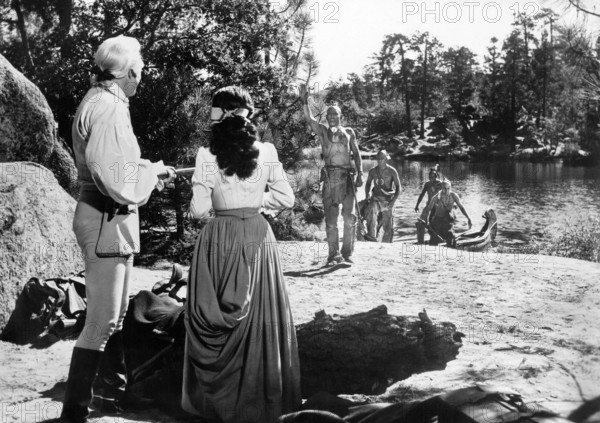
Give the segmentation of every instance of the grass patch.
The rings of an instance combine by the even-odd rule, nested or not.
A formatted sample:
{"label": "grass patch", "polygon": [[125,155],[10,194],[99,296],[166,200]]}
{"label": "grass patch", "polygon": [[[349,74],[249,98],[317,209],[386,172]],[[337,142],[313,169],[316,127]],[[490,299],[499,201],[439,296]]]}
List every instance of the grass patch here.
{"label": "grass patch", "polygon": [[519,252],[527,254],[541,254],[572,258],[596,262],[600,262],[600,217],[596,215],[580,215],[568,219],[560,224],[550,226],[544,230],[541,236],[537,236],[533,238],[528,245],[521,247]]}

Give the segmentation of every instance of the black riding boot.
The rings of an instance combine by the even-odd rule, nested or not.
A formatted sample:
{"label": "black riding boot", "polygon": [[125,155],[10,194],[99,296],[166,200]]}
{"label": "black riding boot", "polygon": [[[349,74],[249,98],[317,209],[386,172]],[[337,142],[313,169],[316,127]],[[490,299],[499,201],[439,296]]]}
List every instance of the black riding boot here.
{"label": "black riding boot", "polygon": [[100,362],[100,366],[94,387],[95,394],[103,398],[101,407],[104,411],[111,412],[120,411],[124,397],[127,379],[122,332],[118,331],[111,335],[107,343]]}
{"label": "black riding boot", "polygon": [[85,423],[89,414],[89,406],[93,397],[92,390],[92,386],[98,370],[102,352],[98,351],[75,347],[73,351],[69,372],[67,384],[60,421],[62,423]]}

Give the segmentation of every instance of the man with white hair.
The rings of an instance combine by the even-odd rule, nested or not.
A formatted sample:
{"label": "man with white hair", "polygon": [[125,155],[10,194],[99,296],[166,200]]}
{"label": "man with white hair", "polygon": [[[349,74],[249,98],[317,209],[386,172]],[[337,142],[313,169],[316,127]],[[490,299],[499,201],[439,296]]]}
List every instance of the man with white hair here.
{"label": "man with white hair", "polygon": [[[139,252],[139,221],[137,207],[146,203],[155,187],[160,189],[175,177],[174,169],[165,167],[162,162],[153,163],[140,157],[140,149],[132,129],[128,108],[129,98],[134,95],[140,82],[143,65],[138,41],[130,37],[121,36],[105,40],[98,49],[95,58],[93,85],[82,101],[76,113],[72,128],[74,153],[81,190],[73,221],[73,229],[84,256],[87,306],[85,325],[74,347],[60,421],[62,423],[85,423],[89,414],[88,407],[92,399],[92,385],[100,368],[106,389],[114,388],[114,396],[124,390],[125,376],[122,342],[120,332],[129,301],[128,287],[133,265],[133,254]],[[117,356],[103,357],[103,351],[109,343],[113,344],[110,349]],[[163,182],[158,175],[169,174]],[[106,366],[100,364],[108,358]]]}
{"label": "man with white hair", "polygon": [[[362,186],[362,162],[354,129],[341,126],[341,110],[337,105],[329,106],[326,113],[327,126],[321,124],[312,116],[308,103],[308,91],[305,85],[300,85],[300,94],[303,104],[304,115],[310,126],[320,139],[325,166],[324,171],[323,202],[326,221],[326,233],[329,250],[327,263],[339,263],[343,261],[353,263],[351,257],[353,253],[357,219],[353,212],[355,202],[356,188]],[[342,207],[342,214],[344,222],[344,226],[341,256],[339,250],[339,236],[337,224],[340,203]],[[352,167],[352,157],[354,162],[355,168]],[[356,172],[356,180],[353,179]]]}

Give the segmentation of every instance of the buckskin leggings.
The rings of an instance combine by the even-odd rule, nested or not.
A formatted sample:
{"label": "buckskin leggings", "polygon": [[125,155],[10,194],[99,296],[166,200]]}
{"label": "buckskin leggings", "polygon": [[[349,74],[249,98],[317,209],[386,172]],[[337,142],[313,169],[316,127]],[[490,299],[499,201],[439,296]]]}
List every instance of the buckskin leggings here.
{"label": "buckskin leggings", "polygon": [[76,208],[73,224],[73,229],[84,257],[87,306],[85,325],[76,343],[76,347],[92,350],[103,351],[110,335],[121,328],[127,310],[129,285],[133,264],[133,256],[109,258],[99,258],[95,252],[96,243],[98,238],[102,216],[101,212],[87,203],[79,201]]}

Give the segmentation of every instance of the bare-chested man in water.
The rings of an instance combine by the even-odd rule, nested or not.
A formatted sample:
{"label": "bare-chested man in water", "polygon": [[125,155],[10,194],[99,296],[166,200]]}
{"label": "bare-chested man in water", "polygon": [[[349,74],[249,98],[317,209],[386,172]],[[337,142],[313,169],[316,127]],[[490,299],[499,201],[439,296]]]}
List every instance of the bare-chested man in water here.
{"label": "bare-chested man in water", "polygon": [[[338,263],[343,260],[349,263],[353,262],[351,258],[353,252],[357,219],[353,212],[356,192],[356,188],[362,186],[362,163],[354,130],[341,126],[341,109],[336,106],[328,107],[326,115],[328,126],[321,124],[312,116],[308,103],[308,91],[305,85],[300,85],[300,91],[304,114],[311,128],[318,136],[321,143],[323,158],[325,162],[324,175],[323,200],[326,222],[326,235],[329,248],[328,263]],[[341,257],[339,251],[339,235],[337,225],[340,203],[342,207],[342,214],[344,222],[344,226]],[[355,168],[352,167],[351,152],[353,156]],[[354,173],[356,173],[356,182],[352,181]]]}
{"label": "bare-chested man in water", "polygon": [[[376,240],[377,230],[377,219],[380,212],[382,215],[382,224],[384,233],[382,242],[391,243],[393,239],[393,213],[394,205],[400,193],[401,187],[398,174],[395,168],[387,164],[390,157],[386,150],[380,150],[376,157],[378,165],[370,170],[368,174],[365,190],[365,198],[369,201],[366,212],[368,233],[372,239]],[[371,191],[371,185],[374,184],[372,192]]]}
{"label": "bare-chested man in water", "polygon": [[[426,182],[418,198],[417,203],[415,208],[415,212],[419,212],[419,206],[425,194],[427,194],[427,205],[431,200],[437,193],[441,191],[442,187],[442,182],[439,178],[438,164],[436,167],[430,169],[429,176],[429,181]],[[416,224],[417,232],[417,240],[419,244],[423,244],[424,242],[425,231],[426,227],[422,220],[423,216],[421,216],[421,220],[417,220]],[[434,214],[432,209],[432,215]]]}

